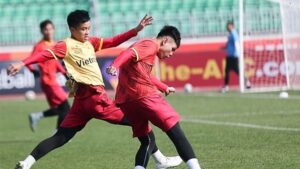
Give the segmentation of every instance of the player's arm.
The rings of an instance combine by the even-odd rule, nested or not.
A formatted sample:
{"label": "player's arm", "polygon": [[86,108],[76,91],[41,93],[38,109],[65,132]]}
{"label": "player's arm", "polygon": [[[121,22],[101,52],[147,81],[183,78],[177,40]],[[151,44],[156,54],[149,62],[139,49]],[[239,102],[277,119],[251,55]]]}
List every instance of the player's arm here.
{"label": "player's arm", "polygon": [[239,38],[237,33],[234,33],[233,37],[234,39],[235,50],[236,50],[238,54],[240,50]]}
{"label": "player's arm", "polygon": [[[117,69],[122,66],[122,65],[131,61],[136,61],[138,60],[138,56],[137,56],[135,51],[134,48],[131,48],[124,51],[118,56],[115,59],[111,65],[106,70],[107,73],[111,75],[116,76],[117,74]],[[155,76],[151,75],[150,78],[152,82],[158,89],[159,90],[167,95],[171,93],[171,92],[175,92],[175,88],[171,87],[169,87],[165,84],[156,78]]]}
{"label": "player's arm", "polygon": [[40,75],[39,71],[33,66],[35,65],[30,64],[32,65],[26,65],[26,67],[27,67],[29,71],[33,73],[34,77],[39,77]]}
{"label": "player's arm", "polygon": [[104,38],[103,40],[102,49],[108,48],[115,47],[128,40],[133,37],[137,35],[137,33],[144,29],[144,27],[145,27],[152,24],[153,17],[145,15],[144,17],[135,28],[132,29],[127,32],[120,34],[111,38]]}
{"label": "player's arm", "polygon": [[30,64],[32,65],[26,65],[26,66],[33,74],[35,78],[36,78],[40,77],[40,73],[39,70],[34,67],[34,65]]}
{"label": "player's arm", "polygon": [[167,95],[169,95],[171,93],[175,92],[175,88],[174,87],[170,87],[168,86],[164,83],[159,80],[153,75],[151,75],[150,78],[152,82],[158,89],[159,90]]}
{"label": "player's arm", "polygon": [[142,60],[146,57],[150,56],[154,56],[157,51],[156,50],[156,44],[151,41],[145,41],[138,43],[134,44],[131,48],[129,48],[124,51],[118,56],[114,59],[113,63],[106,69],[106,72],[111,75],[116,76],[117,74],[117,68],[121,67],[124,64],[130,61],[137,62]]}
{"label": "player's arm", "polygon": [[[29,64],[31,65],[26,65],[27,68],[33,73],[34,77],[40,77],[40,75],[39,70],[36,69],[33,64]],[[39,52],[41,52],[39,49],[38,45],[35,45],[29,57],[30,57],[38,53]]]}
{"label": "player's arm", "polygon": [[34,72],[36,70],[33,65],[27,65],[26,67],[32,72]]}
{"label": "player's arm", "polygon": [[123,65],[124,64],[128,62],[136,60],[136,56],[133,50],[132,49],[131,47],[130,49],[126,49],[126,50],[120,53],[120,55],[119,55],[115,58],[113,62],[106,70],[107,73],[113,76],[116,76],[117,74],[117,69]]}
{"label": "player's arm", "polygon": [[104,49],[118,46],[119,45],[124,42],[137,35],[137,33],[144,29],[144,27],[145,27],[152,24],[152,22],[153,18],[150,16],[145,15],[145,16],[139,23],[136,27],[128,31],[115,36],[110,38],[99,38],[91,37],[89,41],[91,42],[95,49],[95,51],[99,51],[102,49]]}
{"label": "player's arm", "polygon": [[56,62],[57,66],[57,71],[64,75],[66,75],[66,71],[64,67],[63,67],[59,61]]}
{"label": "player's arm", "polygon": [[21,61],[17,63],[11,64],[7,69],[7,71],[8,75],[12,76],[19,72],[20,71],[22,67],[32,64],[37,63],[44,62],[48,60],[57,59],[63,59],[66,53],[66,46],[65,42],[58,42],[52,49],[48,49],[38,53],[32,56],[28,57]]}

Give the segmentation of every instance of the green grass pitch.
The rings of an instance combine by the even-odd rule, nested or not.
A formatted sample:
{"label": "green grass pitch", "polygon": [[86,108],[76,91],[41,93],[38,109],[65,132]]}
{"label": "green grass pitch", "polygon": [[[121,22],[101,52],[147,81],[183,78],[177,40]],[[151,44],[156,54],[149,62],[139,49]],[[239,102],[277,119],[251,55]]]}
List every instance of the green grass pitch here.
{"label": "green grass pitch", "polygon": [[[278,99],[278,93],[250,94],[229,93],[225,94],[215,93],[201,93],[188,95],[178,94],[166,97],[168,100],[182,116],[182,126],[196,153],[204,169],[299,169],[300,163],[300,92],[290,92],[290,99]],[[35,164],[32,169],[133,169],[134,156],[139,144],[136,139],[132,139],[130,127],[112,125],[98,120],[92,120],[71,142],[47,155]],[[26,101],[22,100],[0,100],[0,169],[12,169],[18,160],[22,160],[41,140],[53,134],[56,118],[44,119],[39,122],[37,133],[32,133],[29,128],[27,116],[29,112],[34,112],[43,110],[48,107],[45,100]],[[159,148],[165,155],[176,155],[175,149],[164,133],[155,127],[156,140]],[[149,168],[154,168],[154,161],[150,159]],[[183,163],[178,169],[186,168]]]}

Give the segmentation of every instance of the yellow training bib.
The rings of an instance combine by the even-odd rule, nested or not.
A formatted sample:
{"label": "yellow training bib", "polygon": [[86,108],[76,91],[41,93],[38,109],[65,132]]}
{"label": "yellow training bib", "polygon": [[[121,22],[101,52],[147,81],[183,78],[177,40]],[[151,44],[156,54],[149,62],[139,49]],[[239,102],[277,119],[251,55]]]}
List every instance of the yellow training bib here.
{"label": "yellow training bib", "polygon": [[64,40],[66,44],[67,49],[66,54],[63,60],[65,64],[68,74],[72,76],[70,77],[77,82],[89,85],[104,85],[102,75],[99,66],[97,62],[96,55],[94,48],[91,43],[87,41],[83,43],[75,40],[71,38],[68,38]]}

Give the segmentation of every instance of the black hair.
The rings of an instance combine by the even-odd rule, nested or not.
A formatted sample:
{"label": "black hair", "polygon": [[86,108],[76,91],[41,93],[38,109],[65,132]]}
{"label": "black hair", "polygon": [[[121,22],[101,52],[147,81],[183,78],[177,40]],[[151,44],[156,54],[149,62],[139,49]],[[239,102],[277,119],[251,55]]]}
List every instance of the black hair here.
{"label": "black hair", "polygon": [[226,25],[234,25],[234,21],[232,20],[228,20]]}
{"label": "black hair", "polygon": [[67,22],[69,27],[76,27],[83,23],[84,23],[90,20],[90,17],[88,11],[82,10],[76,10],[70,13],[69,14],[67,18]]}
{"label": "black hair", "polygon": [[48,19],[43,21],[40,23],[40,31],[44,31],[42,30],[49,24],[51,24],[54,28],[54,25],[52,21]]}
{"label": "black hair", "polygon": [[160,31],[157,36],[157,38],[165,36],[169,36],[174,39],[174,40],[176,44],[178,49],[180,47],[181,37],[179,30],[176,27],[167,25],[163,27]]}

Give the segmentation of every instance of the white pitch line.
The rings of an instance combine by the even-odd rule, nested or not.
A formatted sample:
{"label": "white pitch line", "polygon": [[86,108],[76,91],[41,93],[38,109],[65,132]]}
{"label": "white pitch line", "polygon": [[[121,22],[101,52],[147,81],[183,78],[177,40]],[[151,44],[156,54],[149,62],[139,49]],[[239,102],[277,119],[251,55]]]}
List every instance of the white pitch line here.
{"label": "white pitch line", "polygon": [[273,94],[239,94],[229,95],[221,93],[202,93],[198,95],[200,96],[215,97],[232,98],[238,98],[255,99],[268,99],[285,100],[296,100],[300,99],[300,96],[290,96],[290,97],[285,99],[281,98],[279,98],[279,95]]}
{"label": "white pitch line", "polygon": [[300,112],[297,110],[293,111],[285,112],[265,113],[261,112],[256,112],[238,113],[237,112],[233,113],[229,112],[217,113],[212,114],[198,115],[185,115],[184,117],[188,119],[199,118],[197,119],[202,118],[200,119],[207,118],[223,117],[238,116],[243,116],[241,117],[248,116],[261,116],[268,115],[266,116],[283,115],[296,115],[300,114]]}
{"label": "white pitch line", "polygon": [[182,121],[185,122],[198,123],[205,124],[216,125],[229,126],[245,128],[261,129],[266,130],[281,131],[285,131],[300,132],[300,128],[291,128],[279,127],[271,126],[259,125],[253,124],[230,122],[218,121],[210,120],[192,119],[184,119],[183,117]]}

